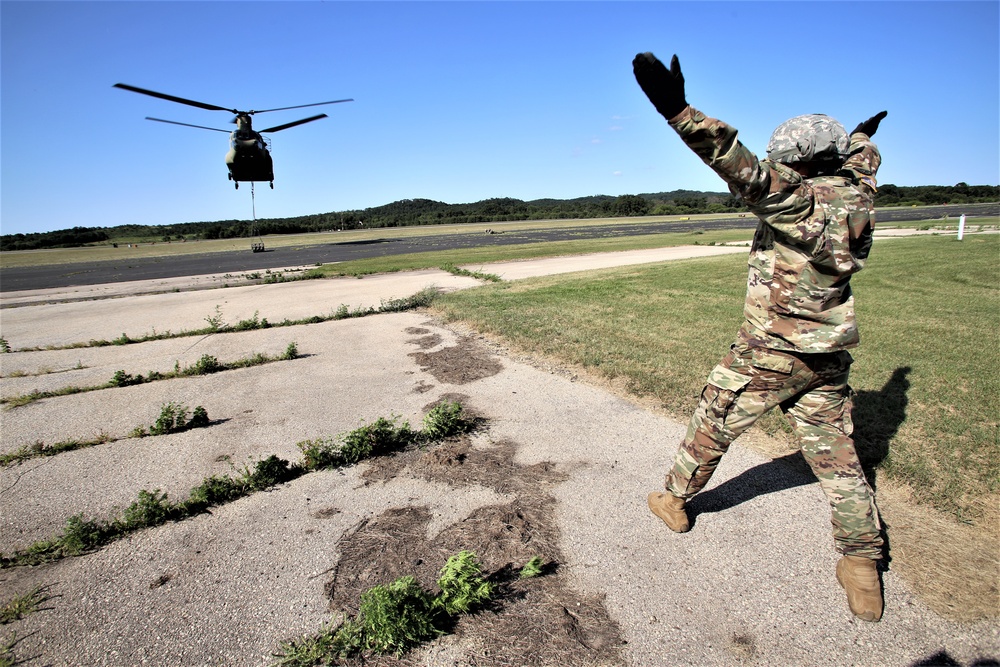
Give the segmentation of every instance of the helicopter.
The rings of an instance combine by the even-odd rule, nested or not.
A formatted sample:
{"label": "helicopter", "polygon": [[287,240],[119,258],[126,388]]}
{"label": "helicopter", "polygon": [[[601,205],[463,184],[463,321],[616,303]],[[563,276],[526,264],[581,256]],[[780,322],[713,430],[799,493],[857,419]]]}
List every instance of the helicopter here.
{"label": "helicopter", "polygon": [[252,118],[254,114],[349,102],[354,99],[345,99],[271,109],[242,111],[182,98],[117,82],[114,87],[174,102],[209,110],[226,111],[236,115],[232,121],[238,128],[233,131],[150,117],[145,117],[148,120],[220,132],[230,132],[230,148],[225,159],[229,171],[228,176],[238,190],[240,182],[268,181],[273,190],[273,161],[268,149],[269,143],[261,134],[276,132],[324,118],[327,114],[320,114],[258,131],[253,130]]}

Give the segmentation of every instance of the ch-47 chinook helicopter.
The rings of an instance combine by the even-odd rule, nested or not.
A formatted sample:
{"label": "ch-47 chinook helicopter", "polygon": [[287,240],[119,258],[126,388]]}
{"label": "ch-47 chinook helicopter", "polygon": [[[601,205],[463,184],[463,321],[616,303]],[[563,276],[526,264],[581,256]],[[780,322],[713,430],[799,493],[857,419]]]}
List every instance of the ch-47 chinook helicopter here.
{"label": "ch-47 chinook helicopter", "polygon": [[[269,142],[262,137],[262,133],[276,132],[327,117],[326,113],[257,131],[253,130],[251,118],[254,114],[349,102],[354,99],[345,99],[271,109],[242,111],[173,96],[117,82],[114,87],[174,102],[209,110],[226,111],[236,115],[233,121],[237,126],[236,130],[230,133],[230,149],[225,158],[229,172],[228,176],[238,190],[240,182],[267,181],[272,189],[274,180],[272,159],[268,148]],[[150,117],[146,116],[148,120],[228,133],[227,130]]]}

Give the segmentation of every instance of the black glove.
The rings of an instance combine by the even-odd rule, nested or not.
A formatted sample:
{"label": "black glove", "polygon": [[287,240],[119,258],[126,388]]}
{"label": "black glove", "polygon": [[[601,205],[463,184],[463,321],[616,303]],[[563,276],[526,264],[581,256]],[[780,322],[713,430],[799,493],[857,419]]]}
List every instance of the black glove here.
{"label": "black glove", "polygon": [[887,111],[883,111],[861,123],[855,128],[851,134],[858,133],[862,133],[868,136],[870,139],[876,132],[882,119],[884,119],[887,115]]}
{"label": "black glove", "polygon": [[646,95],[660,114],[669,120],[685,109],[688,105],[685,98],[684,81],[677,56],[673,55],[669,71],[652,53],[647,52],[636,55],[633,61],[633,67],[635,78]]}

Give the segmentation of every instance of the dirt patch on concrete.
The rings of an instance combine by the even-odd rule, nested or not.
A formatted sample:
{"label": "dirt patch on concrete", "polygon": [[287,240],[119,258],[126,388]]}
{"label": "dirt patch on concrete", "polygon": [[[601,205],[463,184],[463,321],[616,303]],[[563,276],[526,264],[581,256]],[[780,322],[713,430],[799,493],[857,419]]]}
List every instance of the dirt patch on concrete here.
{"label": "dirt patch on concrete", "polygon": [[[339,541],[340,558],[326,589],[334,612],[356,614],[362,591],[410,574],[428,590],[435,590],[439,570],[448,557],[466,548],[476,553],[489,579],[497,586],[493,603],[473,616],[459,619],[452,635],[395,660],[380,655],[379,665],[425,665],[430,654],[437,657],[435,664],[486,665],[623,665],[621,631],[608,614],[601,597],[574,592],[558,565],[566,561],[559,548],[559,532],[553,518],[555,501],[549,490],[567,478],[548,461],[528,466],[515,463],[516,443],[503,442],[477,448],[469,437],[455,438],[427,450],[415,449],[376,461],[364,475],[365,483],[378,484],[404,474],[457,487],[481,485],[510,498],[509,502],[485,507],[434,535],[427,534],[432,515],[427,507],[395,507],[372,519],[363,521]],[[536,556],[545,564],[543,576],[520,580],[520,567]],[[367,664],[362,658],[347,664]]]}
{"label": "dirt patch on concrete", "polygon": [[[456,345],[447,347],[434,352],[415,352],[408,355],[414,358],[423,371],[430,373],[440,382],[459,385],[465,384],[493,376],[503,370],[503,364],[495,357],[484,353],[482,346],[478,345],[471,337],[459,337]],[[418,345],[423,349],[428,349],[440,342],[440,338],[435,336],[424,336],[407,341]],[[407,333],[417,333],[412,327]]]}

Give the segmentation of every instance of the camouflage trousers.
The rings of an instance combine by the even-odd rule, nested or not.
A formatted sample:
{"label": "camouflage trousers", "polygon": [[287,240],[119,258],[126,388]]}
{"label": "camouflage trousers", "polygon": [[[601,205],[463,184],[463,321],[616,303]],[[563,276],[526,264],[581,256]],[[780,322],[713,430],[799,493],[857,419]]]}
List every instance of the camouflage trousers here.
{"label": "camouflage trousers", "polygon": [[848,384],[851,356],[846,351],[823,354],[799,354],[761,348],[752,348],[741,340],[733,344],[729,353],[710,374],[699,405],[690,422],[685,439],[666,478],[666,489],[678,497],[690,498],[703,489],[732,442],[767,411],[778,406],[790,421],[804,456],[830,502],[835,545],[839,553],[879,559],[883,553],[879,519],[872,491],[866,479],[854,447],[851,414],[853,393]]}

